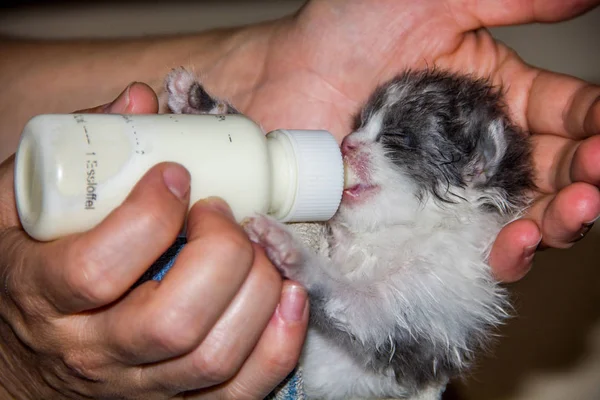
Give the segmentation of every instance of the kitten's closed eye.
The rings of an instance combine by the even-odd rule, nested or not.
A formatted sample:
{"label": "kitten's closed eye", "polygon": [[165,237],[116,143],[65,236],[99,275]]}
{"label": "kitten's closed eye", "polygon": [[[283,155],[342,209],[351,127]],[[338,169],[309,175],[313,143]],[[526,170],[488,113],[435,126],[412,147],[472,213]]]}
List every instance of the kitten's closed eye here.
{"label": "kitten's closed eye", "polygon": [[408,135],[400,130],[396,131],[383,131],[377,136],[376,141],[382,144],[386,150],[394,151],[407,150],[416,150],[418,142],[413,135]]}

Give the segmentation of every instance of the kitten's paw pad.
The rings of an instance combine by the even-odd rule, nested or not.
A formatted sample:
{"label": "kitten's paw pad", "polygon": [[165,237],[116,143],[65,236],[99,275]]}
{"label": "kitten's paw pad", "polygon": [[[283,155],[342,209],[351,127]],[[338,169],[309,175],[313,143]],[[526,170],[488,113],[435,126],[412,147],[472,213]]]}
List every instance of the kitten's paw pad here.
{"label": "kitten's paw pad", "polygon": [[302,263],[302,252],[293,237],[282,224],[268,217],[262,215],[245,220],[244,227],[250,239],[263,247],[272,263],[279,268],[286,277],[291,278],[288,273],[290,269]]}
{"label": "kitten's paw pad", "polygon": [[168,105],[171,111],[178,114],[187,113],[191,113],[190,94],[196,84],[198,86],[198,81],[194,74],[182,67],[180,67],[172,70],[167,76],[165,80],[165,87],[169,95],[168,98]]}
{"label": "kitten's paw pad", "polygon": [[237,114],[237,110],[226,102],[211,96],[203,87],[198,77],[193,74],[182,67],[171,70],[166,78],[165,83],[166,89],[168,93],[168,105],[173,113],[184,114]]}

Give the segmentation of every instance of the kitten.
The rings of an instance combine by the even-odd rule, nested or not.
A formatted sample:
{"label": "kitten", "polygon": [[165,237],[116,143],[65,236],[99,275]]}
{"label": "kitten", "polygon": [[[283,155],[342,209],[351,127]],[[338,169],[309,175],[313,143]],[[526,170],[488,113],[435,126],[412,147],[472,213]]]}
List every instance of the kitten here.
{"label": "kitten", "polygon": [[[489,341],[491,330],[507,316],[506,293],[493,278],[487,260],[491,245],[502,226],[520,216],[527,207],[530,190],[534,189],[529,143],[525,134],[511,123],[504,110],[501,93],[484,80],[438,71],[406,71],[380,87],[371,96],[357,118],[355,130],[345,138],[341,146],[347,172],[347,184],[339,211],[329,222],[318,225],[314,232],[323,244],[320,252],[305,247],[292,228],[260,214],[244,224],[249,237],[264,247],[269,257],[285,277],[304,284],[310,296],[310,326],[301,361],[305,389],[309,398],[339,399],[362,398],[436,398],[448,380],[464,371],[476,355]],[[218,113],[236,111],[233,107],[208,95],[199,82],[182,68],[167,77],[170,109],[174,112]]]}

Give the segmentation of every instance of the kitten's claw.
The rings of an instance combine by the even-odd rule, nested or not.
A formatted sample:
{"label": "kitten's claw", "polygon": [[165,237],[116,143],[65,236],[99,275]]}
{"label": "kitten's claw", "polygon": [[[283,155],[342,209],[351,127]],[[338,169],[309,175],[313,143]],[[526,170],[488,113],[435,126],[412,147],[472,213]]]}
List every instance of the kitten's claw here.
{"label": "kitten's claw", "polygon": [[294,270],[301,264],[303,260],[301,248],[284,225],[266,216],[261,215],[245,220],[244,228],[251,240],[264,248],[270,260],[280,271],[287,278],[294,279]]}

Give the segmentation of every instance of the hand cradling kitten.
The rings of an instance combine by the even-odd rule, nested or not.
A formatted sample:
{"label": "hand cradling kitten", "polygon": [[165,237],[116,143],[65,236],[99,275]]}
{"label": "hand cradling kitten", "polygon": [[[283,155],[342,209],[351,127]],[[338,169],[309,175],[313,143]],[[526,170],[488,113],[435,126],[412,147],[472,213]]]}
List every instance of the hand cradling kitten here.
{"label": "hand cradling kitten", "polygon": [[[310,326],[301,361],[304,388],[309,399],[393,398],[436,399],[449,379],[461,374],[490,340],[494,328],[507,317],[508,302],[505,290],[494,280],[487,260],[492,243],[503,226],[522,215],[529,203],[528,193],[534,188],[530,145],[526,135],[510,122],[503,105],[501,92],[484,80],[435,70],[407,71],[376,89],[359,114],[354,131],[341,143],[347,172],[347,184],[339,211],[329,222],[311,226],[311,241],[318,244],[308,247],[300,234],[307,226],[284,225],[267,216],[256,216],[244,224],[250,238],[264,247],[269,257],[285,277],[303,284],[310,296]],[[167,77],[168,105],[174,113],[237,113],[234,107],[209,95],[195,77],[183,69],[176,69]]]}

